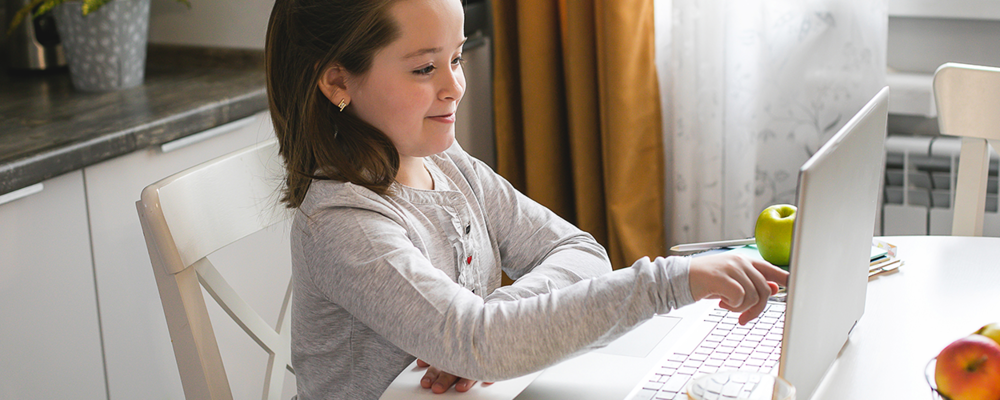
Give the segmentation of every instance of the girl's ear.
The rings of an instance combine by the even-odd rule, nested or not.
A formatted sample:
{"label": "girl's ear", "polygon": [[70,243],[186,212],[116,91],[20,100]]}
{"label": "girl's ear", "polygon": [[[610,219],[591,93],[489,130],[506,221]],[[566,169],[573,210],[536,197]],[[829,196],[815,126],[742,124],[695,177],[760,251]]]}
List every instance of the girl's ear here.
{"label": "girl's ear", "polygon": [[319,78],[318,85],[321,92],[334,104],[339,106],[342,110],[351,100],[349,95],[346,89],[347,71],[338,64],[332,64],[324,69]]}

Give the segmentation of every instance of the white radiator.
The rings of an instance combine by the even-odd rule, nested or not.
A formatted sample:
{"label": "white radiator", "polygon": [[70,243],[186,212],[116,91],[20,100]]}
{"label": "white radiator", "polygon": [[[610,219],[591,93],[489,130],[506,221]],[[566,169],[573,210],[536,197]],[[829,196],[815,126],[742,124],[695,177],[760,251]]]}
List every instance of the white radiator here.
{"label": "white radiator", "polygon": [[[952,223],[952,207],[961,139],[952,137],[908,136],[890,135],[885,143],[887,152],[881,228],[883,235],[950,235]],[[984,235],[1000,237],[1000,215],[998,211],[998,156],[995,149],[991,149],[990,171],[988,181]]]}

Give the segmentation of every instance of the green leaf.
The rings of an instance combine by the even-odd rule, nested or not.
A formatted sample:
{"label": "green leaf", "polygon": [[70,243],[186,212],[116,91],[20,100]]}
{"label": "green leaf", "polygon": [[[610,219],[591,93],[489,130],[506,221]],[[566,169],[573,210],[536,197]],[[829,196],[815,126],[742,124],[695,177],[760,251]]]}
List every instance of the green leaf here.
{"label": "green leaf", "polygon": [[44,14],[52,9],[58,5],[63,3],[68,0],[46,0],[37,10],[33,16],[37,17]]}
{"label": "green leaf", "polygon": [[[32,9],[39,8],[33,13],[33,17],[38,17],[50,11],[55,7],[70,0],[33,0],[22,7],[12,18],[6,34],[9,38],[15,30],[29,14],[32,14]],[[84,0],[81,9],[83,15],[87,15],[92,12],[97,11],[98,9],[113,0]],[[188,8],[192,8],[189,0],[176,0],[180,3],[184,3]]]}
{"label": "green leaf", "polygon": [[12,35],[17,26],[23,21],[25,17],[29,15],[34,7],[46,0],[34,0],[29,3],[23,6],[13,17],[10,22],[10,24],[6,34],[8,37]]}
{"label": "green leaf", "polygon": [[[101,7],[112,0],[83,0],[82,11],[82,15],[87,15],[92,12],[97,11]],[[60,1],[66,1],[62,0]]]}

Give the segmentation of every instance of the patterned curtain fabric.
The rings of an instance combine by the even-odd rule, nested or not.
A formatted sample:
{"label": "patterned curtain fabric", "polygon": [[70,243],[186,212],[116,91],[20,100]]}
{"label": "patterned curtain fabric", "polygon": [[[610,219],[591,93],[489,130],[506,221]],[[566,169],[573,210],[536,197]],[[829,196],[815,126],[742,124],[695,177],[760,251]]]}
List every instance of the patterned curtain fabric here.
{"label": "patterned curtain fabric", "polygon": [[864,105],[886,82],[887,0],[656,0],[657,59],[662,95],[666,157],[666,220],[668,244],[751,237],[758,212],[773,203],[794,203],[799,167]]}
{"label": "patterned curtain fabric", "polygon": [[655,61],[653,0],[493,0],[495,40],[495,114],[499,173],[526,194],[594,236],[607,249],[615,268],[631,265],[639,257],[664,255],[662,119]]}

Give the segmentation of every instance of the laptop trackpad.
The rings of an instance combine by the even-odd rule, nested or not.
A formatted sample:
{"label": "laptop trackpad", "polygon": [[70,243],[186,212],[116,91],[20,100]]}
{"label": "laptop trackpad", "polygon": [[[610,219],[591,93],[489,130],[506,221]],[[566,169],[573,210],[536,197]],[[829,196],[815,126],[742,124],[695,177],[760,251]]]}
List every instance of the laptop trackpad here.
{"label": "laptop trackpad", "polygon": [[655,316],[638,327],[614,341],[607,346],[593,351],[595,352],[616,355],[643,358],[647,356],[681,319],[676,317],[664,316]]}

